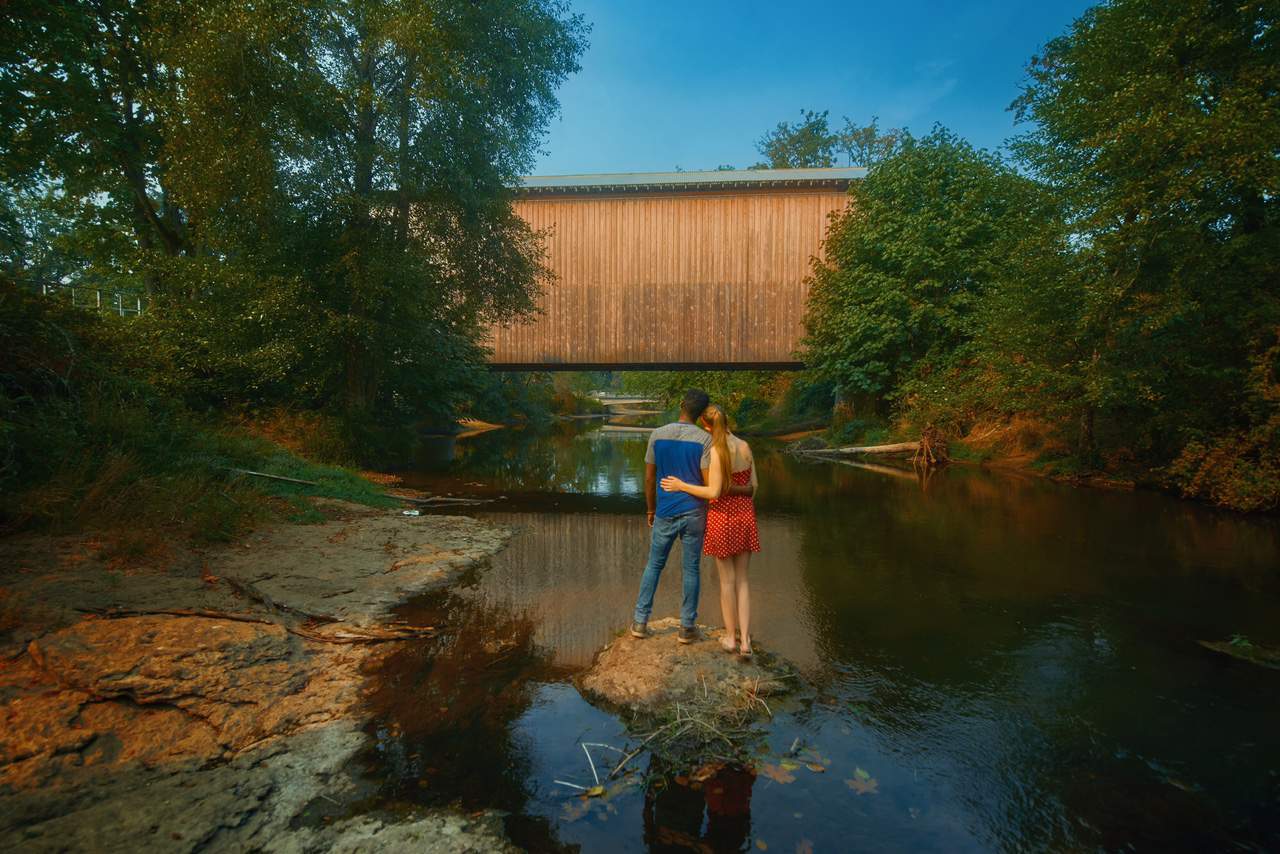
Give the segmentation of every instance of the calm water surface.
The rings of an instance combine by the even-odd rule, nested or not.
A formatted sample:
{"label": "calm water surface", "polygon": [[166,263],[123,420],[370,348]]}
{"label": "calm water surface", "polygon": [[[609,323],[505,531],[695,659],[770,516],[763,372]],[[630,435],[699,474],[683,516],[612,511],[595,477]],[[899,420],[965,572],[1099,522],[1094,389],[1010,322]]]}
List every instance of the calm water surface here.
{"label": "calm water surface", "polygon": [[[1209,652],[1196,642],[1240,636],[1280,646],[1280,525],[1274,520],[1242,518],[1155,494],[1099,492],[957,466],[922,480],[905,472],[801,461],[759,445],[761,552],[752,564],[753,634],[759,644],[796,662],[815,687],[815,697],[777,715],[767,734],[774,763],[798,738],[807,756],[828,762],[824,774],[799,767],[790,781],[726,772],[719,799],[680,785],[620,784],[605,798],[585,802],[554,780],[592,784],[580,741],[627,745],[624,723],[582,701],[571,680],[628,621],[647,547],[642,491],[644,437],[609,434],[579,423],[549,435],[510,430],[439,444],[404,475],[412,486],[497,499],[478,514],[518,529],[509,547],[458,591],[406,605],[406,615],[450,626],[437,640],[394,652],[376,677],[377,749],[368,759],[382,806],[447,803],[507,810],[512,837],[535,849],[844,851],[1133,850],[1280,850],[1280,673]],[[654,618],[678,612],[678,549],[662,580]],[[716,575],[711,561],[704,564],[700,620],[719,625]],[[609,750],[596,747],[597,765],[611,765]]]}

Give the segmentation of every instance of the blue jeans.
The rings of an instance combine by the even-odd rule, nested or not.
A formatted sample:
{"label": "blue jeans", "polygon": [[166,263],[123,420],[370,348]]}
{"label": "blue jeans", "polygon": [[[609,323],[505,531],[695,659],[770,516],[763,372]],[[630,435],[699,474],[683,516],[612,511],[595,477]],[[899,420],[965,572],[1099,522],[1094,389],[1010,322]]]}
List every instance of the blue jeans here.
{"label": "blue jeans", "polygon": [[681,613],[681,624],[685,627],[695,627],[700,589],[700,567],[706,524],[706,510],[700,510],[673,517],[656,517],[652,528],[650,552],[642,577],[634,615],[635,623],[647,623],[652,611],[654,598],[661,574],[675,540],[679,537],[682,543],[682,575],[683,587]]}

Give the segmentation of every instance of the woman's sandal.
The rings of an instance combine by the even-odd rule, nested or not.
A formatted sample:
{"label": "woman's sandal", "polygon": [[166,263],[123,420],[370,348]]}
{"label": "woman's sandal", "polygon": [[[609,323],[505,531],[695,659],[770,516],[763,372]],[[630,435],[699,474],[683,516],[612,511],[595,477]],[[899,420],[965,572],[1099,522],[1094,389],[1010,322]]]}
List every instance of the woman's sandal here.
{"label": "woman's sandal", "polygon": [[741,662],[750,662],[753,657],[753,651],[749,645],[744,649],[739,648],[738,657]]}
{"label": "woman's sandal", "polygon": [[737,644],[736,640],[731,641],[729,645],[724,644],[725,639],[723,636],[719,641],[719,645],[723,651],[729,654],[734,654],[737,650]]}

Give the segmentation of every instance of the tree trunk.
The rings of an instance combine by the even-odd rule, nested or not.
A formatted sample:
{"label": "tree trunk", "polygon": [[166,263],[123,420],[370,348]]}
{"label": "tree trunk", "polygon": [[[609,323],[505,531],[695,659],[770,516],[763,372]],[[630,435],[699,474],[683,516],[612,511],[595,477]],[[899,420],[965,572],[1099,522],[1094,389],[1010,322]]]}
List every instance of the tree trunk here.
{"label": "tree trunk", "polygon": [[365,254],[368,249],[376,146],[376,113],[374,105],[374,55],[362,35],[356,67],[358,93],[355,134],[353,187],[356,198],[347,226],[353,268],[348,272],[348,291],[347,312],[349,320],[344,358],[345,370],[344,404],[349,416],[368,410],[373,400],[373,365],[368,349],[354,330],[368,313],[363,293],[367,274]]}
{"label": "tree trunk", "polygon": [[1079,446],[1082,459],[1092,462],[1095,455],[1095,438],[1094,434],[1095,408],[1092,404],[1087,404],[1081,414],[1079,425]]}
{"label": "tree trunk", "polygon": [[398,192],[396,208],[396,232],[398,245],[403,248],[408,242],[410,207],[409,195],[410,173],[410,157],[409,153],[410,131],[413,107],[412,90],[414,64],[411,60],[406,62],[403,79],[401,83],[401,96],[398,135]]}

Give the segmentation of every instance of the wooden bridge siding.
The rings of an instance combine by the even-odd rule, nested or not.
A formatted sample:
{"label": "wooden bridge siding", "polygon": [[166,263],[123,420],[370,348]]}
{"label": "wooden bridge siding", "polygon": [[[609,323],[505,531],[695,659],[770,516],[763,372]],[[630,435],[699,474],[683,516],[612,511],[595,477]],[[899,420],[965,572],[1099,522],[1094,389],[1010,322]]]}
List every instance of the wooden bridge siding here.
{"label": "wooden bridge siding", "polygon": [[[492,363],[517,366],[790,363],[800,336],[810,258],[818,253],[831,212],[844,207],[848,196],[836,190],[746,190],[737,192],[594,195],[523,198],[515,208],[535,229],[547,230],[548,261],[556,276],[540,303],[545,312],[533,323],[494,329]],[[718,318],[722,335],[710,331]]]}

